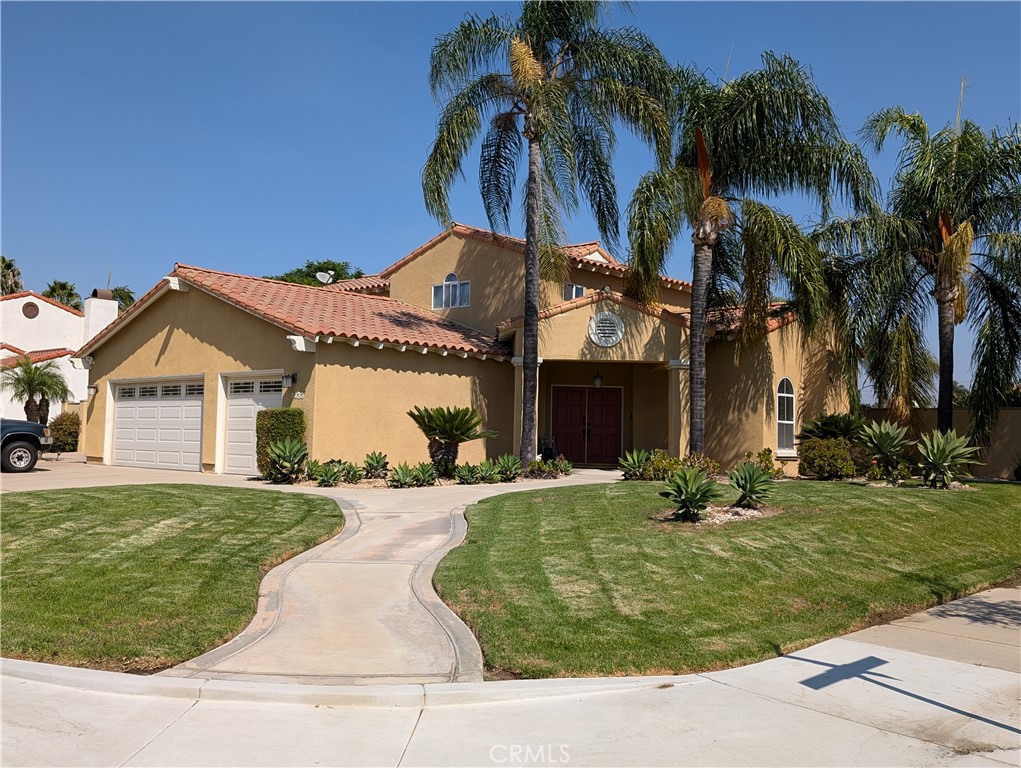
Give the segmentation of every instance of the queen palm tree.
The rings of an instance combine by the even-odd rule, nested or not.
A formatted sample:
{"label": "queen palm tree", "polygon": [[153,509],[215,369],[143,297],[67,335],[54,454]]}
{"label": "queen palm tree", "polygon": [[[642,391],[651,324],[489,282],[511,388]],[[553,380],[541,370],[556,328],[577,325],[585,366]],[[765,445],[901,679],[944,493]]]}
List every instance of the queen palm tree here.
{"label": "queen palm tree", "polygon": [[579,189],[590,205],[601,237],[612,250],[618,242],[618,211],[611,159],[617,122],[624,123],[657,149],[662,161],[669,159],[669,125],[660,99],[670,96],[670,70],[656,47],[636,29],[606,29],[598,26],[607,4],[590,0],[568,1],[525,0],[518,19],[470,17],[435,42],[431,57],[430,83],[434,96],[443,103],[436,136],[422,175],[426,209],[445,226],[451,221],[448,192],[462,170],[463,159],[483,131],[479,176],[482,198],[491,228],[507,231],[521,155],[527,155],[527,178],[524,192],[525,252],[521,458],[524,463],[535,458],[540,275],[555,279],[566,267],[557,243],[564,242],[560,213],[572,213],[578,206]]}
{"label": "queen palm tree", "polygon": [[64,305],[80,311],[82,308],[82,300],[74,283],[54,279],[41,294],[45,297],[50,298]]}
{"label": "queen palm tree", "polygon": [[[786,283],[787,292],[808,331],[822,325],[826,307],[826,276],[820,251],[790,218],[754,197],[798,192],[818,201],[823,218],[828,215],[834,190],[858,207],[869,202],[873,181],[862,153],[844,138],[826,97],[816,87],[809,72],[792,58],[765,53],[761,68],[726,82],[713,82],[702,73],[685,67],[678,71],[676,158],[670,166],[643,176],[629,206],[629,235],[632,253],[624,291],[640,301],[651,302],[657,298],[658,280],[670,248],[685,226],[691,227],[694,247],[690,334],[690,451],[704,451],[706,379],[706,318],[711,304],[736,300],[743,305],[742,332],[746,339],[764,333],[773,282]],[[728,281],[736,290],[724,291]]]}
{"label": "queen palm tree", "polygon": [[24,403],[25,416],[27,420],[43,424],[48,423],[50,400],[66,401],[70,399],[71,392],[55,361],[51,360],[35,364],[28,357],[22,357],[15,364],[0,371],[0,389],[11,392],[13,398]]}
{"label": "queen palm tree", "polygon": [[860,300],[865,367],[880,398],[899,420],[908,418],[913,403],[922,401],[937,369],[924,342],[923,326],[934,302],[938,326],[937,428],[944,433],[953,428],[953,355],[955,326],[967,320],[975,332],[972,433],[980,440],[987,440],[998,410],[1021,371],[1021,174],[1021,130],[984,132],[975,122],[959,120],[932,134],[922,116],[894,106],[874,113],[860,131],[862,138],[878,152],[892,133],[902,140],[898,166],[884,211],[833,224],[847,245],[856,243],[865,260],[868,289]]}
{"label": "queen palm tree", "polygon": [[19,269],[16,265],[13,259],[0,256],[0,295],[10,295],[24,290],[23,280]]}

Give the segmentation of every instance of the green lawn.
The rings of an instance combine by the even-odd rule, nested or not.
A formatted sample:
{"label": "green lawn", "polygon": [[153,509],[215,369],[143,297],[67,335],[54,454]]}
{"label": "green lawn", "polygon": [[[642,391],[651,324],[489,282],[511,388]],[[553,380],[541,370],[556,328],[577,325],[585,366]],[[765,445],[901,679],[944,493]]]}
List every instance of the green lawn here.
{"label": "green lawn", "polygon": [[[477,632],[490,675],[536,677],[676,673],[722,668],[774,656],[889,617],[940,602],[1016,576],[1021,566],[1021,485],[979,484],[974,491],[873,488],[842,483],[800,481],[779,483],[771,503],[785,510],[776,516],[709,527],[657,522],[649,518],[668,504],[656,495],[663,484],[634,482],[522,492],[489,499],[469,509],[467,542],[441,561],[434,580],[443,599]],[[733,503],[735,491],[723,500]]]}
{"label": "green lawn", "polygon": [[19,493],[2,495],[2,554],[0,651],[5,656],[69,665],[133,671],[155,671],[203,653],[240,632],[255,614],[259,582],[269,567],[330,537],[343,526],[343,516],[336,502],[311,495],[179,485],[155,485]]}

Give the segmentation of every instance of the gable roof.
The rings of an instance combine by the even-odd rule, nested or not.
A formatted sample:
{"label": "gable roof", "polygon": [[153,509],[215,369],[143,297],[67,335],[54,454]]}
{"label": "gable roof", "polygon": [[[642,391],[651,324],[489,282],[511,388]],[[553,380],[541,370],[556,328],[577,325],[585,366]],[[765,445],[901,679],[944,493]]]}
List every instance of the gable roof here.
{"label": "gable roof", "polygon": [[[53,349],[24,352],[0,359],[0,368],[10,368],[15,366],[25,359],[29,359],[32,363],[36,363],[73,355],[75,351],[65,348],[55,348]],[[6,349],[9,345],[3,345]]]}
{"label": "gable roof", "polygon": [[0,351],[10,352],[16,355],[25,355],[27,351],[7,343],[0,343]]}
{"label": "gable roof", "polygon": [[[349,280],[339,281],[328,286],[332,290],[380,292],[389,289],[389,277],[452,235],[489,244],[519,253],[524,253],[525,240],[454,222],[451,226],[377,274]],[[564,245],[562,249],[575,267],[623,277],[627,267],[601,246],[598,241]],[[690,283],[661,275],[661,285],[677,289],[690,288]]]}
{"label": "gable roof", "polygon": [[81,311],[68,306],[50,298],[44,296],[33,291],[22,291],[16,293],[0,296],[0,301],[6,301],[29,297],[42,301],[79,317],[84,317],[84,313]]}
{"label": "gable roof", "polygon": [[177,263],[173,272],[75,354],[83,356],[96,349],[143,308],[168,289],[170,281],[175,278],[296,335],[312,339],[321,337],[343,339],[501,357],[509,355],[511,349],[499,341],[412,305],[386,297],[340,291],[212,270]]}

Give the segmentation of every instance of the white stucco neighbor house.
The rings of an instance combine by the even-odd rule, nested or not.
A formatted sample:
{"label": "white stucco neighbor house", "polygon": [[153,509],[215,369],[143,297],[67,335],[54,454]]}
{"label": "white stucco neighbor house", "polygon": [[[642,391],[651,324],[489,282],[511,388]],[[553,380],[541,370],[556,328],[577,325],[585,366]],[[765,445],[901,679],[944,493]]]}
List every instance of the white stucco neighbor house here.
{"label": "white stucco neighbor house", "polygon": [[[72,392],[72,403],[87,399],[88,371],[72,367],[71,355],[118,316],[118,305],[108,291],[96,290],[84,303],[84,311],[77,310],[31,291],[24,291],[0,297],[0,367],[7,367],[26,356],[34,362],[54,360]],[[13,401],[7,391],[0,395],[0,412],[4,417],[25,419],[23,403]],[[60,413],[60,405],[55,402],[51,404],[51,417]]]}

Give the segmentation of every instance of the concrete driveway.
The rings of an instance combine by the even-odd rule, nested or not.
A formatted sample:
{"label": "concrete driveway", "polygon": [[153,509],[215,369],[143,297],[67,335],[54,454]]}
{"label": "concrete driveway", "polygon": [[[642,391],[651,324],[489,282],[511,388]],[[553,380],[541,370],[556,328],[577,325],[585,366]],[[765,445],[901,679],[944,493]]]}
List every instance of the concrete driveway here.
{"label": "concrete driveway", "polygon": [[[249,629],[229,644],[158,676],[144,677],[2,660],[3,765],[1019,765],[1021,594],[1017,588],[992,590],[886,625],[828,641],[782,658],[723,672],[671,677],[501,682],[481,682],[481,655],[473,637],[433,594],[429,582],[435,562],[463,536],[463,506],[487,495],[506,492],[507,486],[412,490],[300,489],[335,497],[350,521],[342,535],[277,568],[263,582],[259,614]],[[3,491],[159,482],[187,482],[254,487],[243,478],[93,466],[64,460],[44,463],[44,471],[3,477]],[[557,484],[606,481],[610,473],[583,472]]]}

